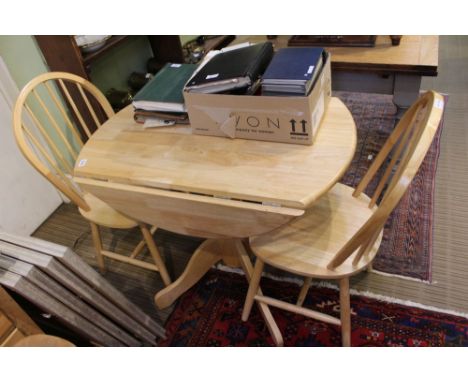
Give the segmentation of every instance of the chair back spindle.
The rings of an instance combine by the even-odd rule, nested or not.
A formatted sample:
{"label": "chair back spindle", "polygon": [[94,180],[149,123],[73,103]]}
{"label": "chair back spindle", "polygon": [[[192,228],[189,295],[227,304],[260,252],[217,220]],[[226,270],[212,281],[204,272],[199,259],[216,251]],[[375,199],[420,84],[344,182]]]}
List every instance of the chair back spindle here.
{"label": "chair back spindle", "polygon": [[[19,95],[14,108],[13,119],[15,138],[22,153],[31,164],[38,171],[58,189],[72,201],[85,211],[89,211],[89,207],[85,201],[79,187],[72,181],[74,164],[83,145],[91,135],[91,129],[85,121],[92,119],[97,129],[102,125],[94,106],[98,105],[107,118],[111,117],[114,113],[110,104],[100,91],[90,82],[78,76],[69,73],[59,72],[51,72],[36,77],[25,86]],[[77,104],[86,106],[90,118],[85,118],[78,108]]]}

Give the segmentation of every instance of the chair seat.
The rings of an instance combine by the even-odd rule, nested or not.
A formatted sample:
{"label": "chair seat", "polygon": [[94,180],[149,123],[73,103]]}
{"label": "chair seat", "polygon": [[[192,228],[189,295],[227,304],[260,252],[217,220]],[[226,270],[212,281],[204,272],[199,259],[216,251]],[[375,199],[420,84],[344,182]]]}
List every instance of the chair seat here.
{"label": "chair seat", "polygon": [[362,193],[358,198],[352,196],[354,189],[348,186],[338,183],[302,216],[273,231],[250,239],[251,246],[256,255],[266,263],[281,269],[307,277],[332,278],[338,278],[348,276],[358,272],[368,265],[374,258],[381,241],[382,232],[367,256],[363,256],[359,262],[354,267],[352,263],[354,256],[350,256],[345,262],[333,270],[327,269],[327,265],[336,254],[362,226],[377,207],[371,208],[367,207],[370,199]]}
{"label": "chair seat", "polygon": [[91,194],[87,193],[84,196],[85,201],[90,207],[90,211],[85,211],[79,207],[80,214],[88,220],[102,226],[119,229],[128,229],[136,227],[139,224],[134,220],[123,215],[98,198]]}

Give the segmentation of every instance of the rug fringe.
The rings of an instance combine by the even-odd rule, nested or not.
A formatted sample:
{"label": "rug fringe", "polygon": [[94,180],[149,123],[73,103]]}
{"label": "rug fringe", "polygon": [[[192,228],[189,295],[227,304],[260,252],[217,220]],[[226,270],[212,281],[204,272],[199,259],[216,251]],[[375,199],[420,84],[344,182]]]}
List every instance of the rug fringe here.
{"label": "rug fringe", "polygon": [[[435,312],[462,317],[468,319],[468,313],[458,311],[449,309],[440,308],[423,304],[409,300],[405,300],[393,297],[383,295],[368,291],[359,291],[351,287],[350,292],[351,295],[360,296],[371,298],[379,301],[423,309]],[[290,277],[280,277],[267,272],[264,272],[263,276],[276,281],[283,281],[293,283],[299,286],[302,286],[302,280]],[[243,276],[245,273],[240,268],[233,268],[222,264],[218,264],[213,267],[219,270],[238,274]],[[314,286],[328,288],[339,291],[339,286],[329,281],[314,281],[313,279],[312,284]],[[396,277],[403,277],[405,276],[400,276],[387,274]]]}

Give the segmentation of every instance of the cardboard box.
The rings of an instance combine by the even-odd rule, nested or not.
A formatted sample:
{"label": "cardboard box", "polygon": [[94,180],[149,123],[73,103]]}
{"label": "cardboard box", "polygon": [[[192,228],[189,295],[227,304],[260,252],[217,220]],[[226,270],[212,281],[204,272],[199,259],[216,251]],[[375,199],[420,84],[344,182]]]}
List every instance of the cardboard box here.
{"label": "cardboard box", "polygon": [[251,96],[216,94],[206,94],[183,92],[193,134],[223,136],[227,137],[311,145],[316,135],[331,96],[331,56],[327,54],[322,70],[312,90],[308,96],[283,97],[279,96]]}

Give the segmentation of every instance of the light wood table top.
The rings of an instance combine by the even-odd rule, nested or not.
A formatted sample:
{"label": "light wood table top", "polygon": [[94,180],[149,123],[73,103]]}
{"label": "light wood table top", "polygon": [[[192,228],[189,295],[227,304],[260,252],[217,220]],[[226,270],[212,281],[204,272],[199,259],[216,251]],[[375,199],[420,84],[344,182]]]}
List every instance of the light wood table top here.
{"label": "light wood table top", "polygon": [[[439,37],[437,36],[404,35],[401,39],[400,45],[396,46],[392,46],[390,36],[377,36],[376,45],[373,47],[328,47],[326,48],[331,54],[333,70],[379,71],[386,71],[412,73],[429,76],[437,76]],[[234,44],[246,41],[254,42],[258,42],[267,40],[266,36],[239,36],[230,44]],[[274,44],[276,49],[280,48],[287,47],[290,36],[277,36],[277,38],[270,40]]]}
{"label": "light wood table top", "polygon": [[338,98],[332,98],[314,144],[310,146],[249,140],[192,135],[188,127],[177,127],[145,129],[133,121],[133,110],[131,106],[124,109],[104,124],[83,147],[75,166],[75,176],[108,181],[115,183],[167,190],[188,192],[224,198],[263,203],[277,206],[306,209],[338,181],[352,160],[356,145],[356,128],[350,112]]}
{"label": "light wood table top", "polygon": [[[356,128],[351,114],[339,99],[332,97],[313,146],[193,135],[189,127],[178,126],[166,128],[144,129],[133,121],[132,108],[128,107],[107,121],[90,139],[82,149],[75,165],[75,179],[79,185],[120,212],[138,220],[178,233],[207,238],[193,254],[186,268],[179,278],[155,295],[155,303],[160,309],[167,307],[192,286],[219,260],[230,266],[241,266],[249,280],[253,269],[243,239],[270,231],[285,224],[300,215],[339,180],[352,160],[356,145]],[[267,305],[259,302],[258,306],[276,343],[282,343],[281,334]]]}

